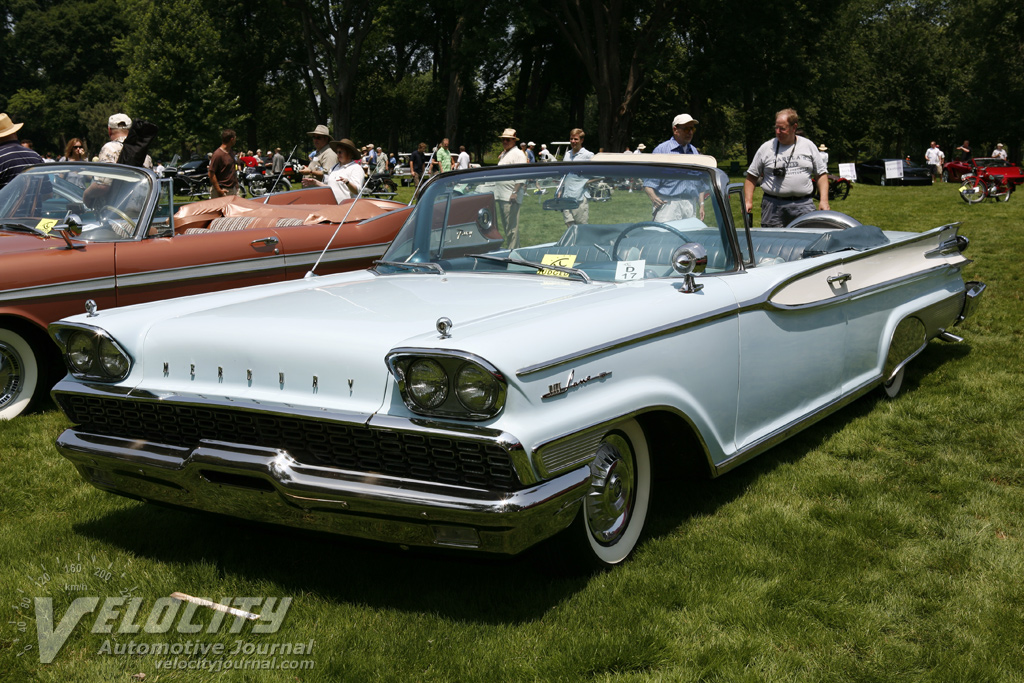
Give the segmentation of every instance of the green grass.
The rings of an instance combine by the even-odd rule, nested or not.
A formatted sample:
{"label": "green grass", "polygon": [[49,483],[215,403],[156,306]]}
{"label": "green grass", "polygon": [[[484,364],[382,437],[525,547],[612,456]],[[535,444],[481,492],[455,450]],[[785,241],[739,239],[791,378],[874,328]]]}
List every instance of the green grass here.
{"label": "green grass", "polygon": [[[920,231],[955,220],[972,241],[967,276],[990,285],[978,314],[957,331],[968,340],[959,346],[935,342],[908,367],[904,393],[895,402],[868,396],[737,470],[712,482],[668,482],[650,522],[650,536],[629,564],[591,577],[551,578],[542,552],[501,560],[406,551],[255,526],[142,504],[104,493],[85,484],[52,445],[67,421],[52,409],[0,425],[0,638],[0,680],[129,681],[134,673],[147,673],[147,681],[207,681],[211,673],[159,671],[156,657],[96,654],[107,636],[124,643],[131,635],[90,635],[91,616],[83,619],[52,664],[41,665],[34,651],[15,656],[35,640],[33,609],[18,606],[23,598],[52,594],[58,618],[78,595],[114,596],[127,587],[149,602],[177,590],[198,596],[292,596],[295,600],[279,634],[138,634],[136,642],[268,643],[315,640],[312,671],[231,671],[218,674],[217,681],[884,681],[1008,681],[1024,679],[1024,461],[1021,254],[1024,250],[1024,194],[1004,204],[965,205],[952,184],[927,188],[858,187],[835,208],[886,228]],[[84,564],[88,591],[74,591],[75,576],[62,565]],[[106,567],[113,572],[107,583],[87,570]]]}

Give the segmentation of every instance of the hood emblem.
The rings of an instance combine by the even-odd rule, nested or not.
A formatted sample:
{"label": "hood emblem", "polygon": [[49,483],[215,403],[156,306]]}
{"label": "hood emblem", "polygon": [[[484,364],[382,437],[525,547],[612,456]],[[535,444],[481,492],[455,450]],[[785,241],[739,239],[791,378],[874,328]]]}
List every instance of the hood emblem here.
{"label": "hood emblem", "polygon": [[94,300],[88,299],[85,303],[85,309],[88,317],[98,317],[98,306]]}
{"label": "hood emblem", "polygon": [[610,371],[602,372],[596,375],[590,375],[578,381],[574,381],[574,374],[575,370],[571,370],[567,378],[565,386],[558,382],[550,385],[548,393],[541,396],[542,399],[552,398],[566,393],[571,389],[584,385],[590,382],[599,380],[612,375]]}
{"label": "hood emblem", "polygon": [[440,334],[440,339],[447,339],[451,337],[450,332],[453,326],[452,321],[446,317],[442,317],[437,320],[435,325],[437,330]]}

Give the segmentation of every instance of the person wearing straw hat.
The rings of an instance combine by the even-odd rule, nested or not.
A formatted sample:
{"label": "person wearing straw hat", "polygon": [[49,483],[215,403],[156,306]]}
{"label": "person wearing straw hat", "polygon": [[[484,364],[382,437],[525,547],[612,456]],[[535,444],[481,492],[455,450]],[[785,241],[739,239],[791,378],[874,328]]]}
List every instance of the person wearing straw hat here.
{"label": "person wearing straw hat", "polygon": [[314,130],[308,133],[312,138],[317,151],[307,166],[299,172],[304,176],[302,183],[303,187],[309,187],[323,185],[323,181],[338,162],[338,158],[330,145],[332,138],[326,125],[321,124],[316,126]]}
{"label": "person wearing straw hat", "polygon": [[[496,182],[494,193],[498,210],[501,215],[505,228],[505,245],[510,249],[515,249],[519,247],[518,216],[523,196],[523,184],[512,181]],[[519,164],[527,164],[528,160],[524,152],[516,146],[518,139],[515,129],[507,128],[499,135],[503,150],[498,159],[498,165]]]}
{"label": "person wearing straw hat", "polygon": [[7,113],[0,113],[0,188],[4,187],[18,174],[25,168],[33,164],[42,163],[42,159],[38,153],[21,145],[18,140],[17,131],[23,127],[24,123],[13,123]]}
{"label": "person wearing straw hat", "polygon": [[823,143],[818,146],[819,153],[826,168],[828,167],[829,156],[827,152],[828,147]]}
{"label": "person wearing straw hat", "polygon": [[365,181],[365,174],[362,168],[359,150],[349,138],[330,142],[330,148],[339,160],[326,177],[327,185],[332,189],[336,202],[340,204],[343,200],[354,197],[359,193]]}

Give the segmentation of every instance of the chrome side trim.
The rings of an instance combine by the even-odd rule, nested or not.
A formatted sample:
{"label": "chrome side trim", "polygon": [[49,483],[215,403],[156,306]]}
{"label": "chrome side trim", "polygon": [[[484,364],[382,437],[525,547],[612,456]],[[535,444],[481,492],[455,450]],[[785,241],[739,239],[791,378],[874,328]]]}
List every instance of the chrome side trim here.
{"label": "chrome side trim", "polygon": [[858,399],[881,383],[881,376],[863,384],[848,394],[840,397],[823,407],[819,411],[794,421],[780,428],[745,447],[738,450],[735,454],[719,463],[713,465],[713,473],[715,477],[720,476],[784,441],[793,435],[805,429]]}
{"label": "chrome side trim", "polygon": [[859,289],[827,299],[801,304],[781,304],[773,302],[770,299],[779,288],[765,299],[770,307],[779,310],[807,310],[826,306],[830,306],[850,300],[890,289],[905,283],[920,279],[924,279],[940,271],[949,270],[959,270],[959,265],[943,264],[928,269],[919,271],[897,278]]}
{"label": "chrome side trim", "polygon": [[116,285],[114,276],[96,278],[19,288],[7,289],[0,292],[0,303],[5,303],[9,301],[19,301],[27,299],[37,299],[64,296],[70,294],[85,293],[91,295],[95,295],[108,290],[114,290]]}
{"label": "chrome side trim", "polygon": [[544,362],[522,368],[516,371],[516,377],[524,377],[589,357],[659,337],[674,334],[696,326],[713,323],[721,319],[736,315],[742,310],[736,306],[729,306],[698,316],[687,318],[677,323],[672,323],[621,338],[599,345],[590,347],[571,354],[564,355]]}

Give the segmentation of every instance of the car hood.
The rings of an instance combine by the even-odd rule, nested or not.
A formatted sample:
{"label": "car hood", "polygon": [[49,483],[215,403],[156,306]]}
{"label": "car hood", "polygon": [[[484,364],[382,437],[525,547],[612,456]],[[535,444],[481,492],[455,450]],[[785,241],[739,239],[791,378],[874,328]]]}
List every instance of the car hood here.
{"label": "car hood", "polygon": [[[616,300],[625,316],[629,305],[623,290],[648,284],[585,283],[560,278],[532,275],[458,274],[407,274],[380,276],[364,272],[251,288],[108,311],[95,318],[77,316],[73,320],[106,328],[140,363],[126,381],[146,391],[184,393],[369,414],[380,409],[391,379],[384,360],[389,351],[403,347],[460,350],[483,357],[510,376],[518,369],[537,361],[541,348],[545,359],[578,350],[583,338],[588,345],[602,340],[583,335],[581,329],[614,313]],[[441,338],[435,324],[443,316],[453,321],[449,338]],[[579,334],[559,334],[573,328]]]}

